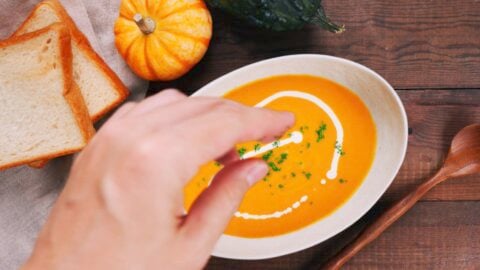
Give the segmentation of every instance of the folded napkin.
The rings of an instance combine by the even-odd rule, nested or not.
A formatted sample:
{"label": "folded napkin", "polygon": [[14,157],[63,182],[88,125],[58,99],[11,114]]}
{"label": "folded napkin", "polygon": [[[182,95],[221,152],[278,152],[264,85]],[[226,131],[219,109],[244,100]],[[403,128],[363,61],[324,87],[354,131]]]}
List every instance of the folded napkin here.
{"label": "folded napkin", "polygon": [[[55,159],[50,162],[42,169],[33,169],[26,166],[15,168],[0,172],[0,269],[18,269],[29,256],[35,242],[36,237],[60,191],[68,174],[70,168],[72,156]],[[147,88],[147,82],[140,79],[131,72],[117,52],[114,44],[113,27],[118,11],[120,0],[60,0],[81,31],[86,35],[94,48],[117,74],[131,91],[130,99],[138,100],[144,98]],[[32,9],[41,0],[0,0],[0,38],[4,39],[10,36],[26,18]]]}

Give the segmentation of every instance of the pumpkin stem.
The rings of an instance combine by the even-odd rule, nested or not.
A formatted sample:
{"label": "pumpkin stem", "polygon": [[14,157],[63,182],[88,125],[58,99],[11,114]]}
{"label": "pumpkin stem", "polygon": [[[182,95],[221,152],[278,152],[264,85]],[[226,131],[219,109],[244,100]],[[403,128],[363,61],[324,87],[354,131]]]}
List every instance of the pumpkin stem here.
{"label": "pumpkin stem", "polygon": [[156,27],[156,23],[155,22],[152,18],[148,17],[144,17],[142,14],[138,13],[136,13],[133,18],[133,19],[141,31],[146,35],[148,35],[154,32]]}

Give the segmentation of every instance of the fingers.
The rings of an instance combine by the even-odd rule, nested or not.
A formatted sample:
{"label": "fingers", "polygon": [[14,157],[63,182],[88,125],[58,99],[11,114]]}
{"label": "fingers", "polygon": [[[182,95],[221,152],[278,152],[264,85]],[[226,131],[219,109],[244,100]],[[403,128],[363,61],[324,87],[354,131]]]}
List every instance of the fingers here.
{"label": "fingers", "polygon": [[[260,141],[264,139],[282,135],[287,129],[293,125],[295,120],[292,113],[284,112],[278,112],[270,110],[246,107],[238,104],[232,104],[228,104],[215,108],[213,108],[208,112],[186,121],[179,125],[172,128],[175,134],[179,134],[176,139],[181,140],[182,147],[190,150],[188,159],[180,159],[179,165],[186,166],[188,165],[197,167],[209,161],[219,159],[227,154],[232,148],[237,143],[256,140]],[[180,162],[188,162],[188,164],[182,164]]]}
{"label": "fingers", "polygon": [[249,159],[235,162],[227,166],[217,174],[211,184],[196,200],[190,210],[181,228],[185,235],[190,241],[207,248],[212,248],[225,229],[232,216],[237,209],[249,187],[265,176],[268,171],[268,167],[263,161],[255,159]]}
{"label": "fingers", "polygon": [[146,99],[139,103],[132,102],[128,102],[121,106],[110,119],[113,120],[122,118],[126,116],[138,116],[163,107],[170,104],[183,100],[187,98],[184,94],[174,89],[166,89],[157,94],[150,97]]}
{"label": "fingers", "polygon": [[[237,143],[256,140],[260,141],[266,138],[271,138],[283,134],[288,128],[294,124],[294,117],[292,113],[249,107],[224,99],[202,97],[204,98],[187,98],[159,107],[153,108],[143,114],[133,118],[129,118],[133,126],[140,119],[142,124],[136,126],[134,135],[142,140],[146,146],[144,147],[154,161],[165,156],[176,161],[170,169],[181,172],[179,186],[183,186],[196,172],[200,166],[210,161],[219,159],[226,164],[239,159],[230,151]],[[163,145],[168,145],[172,147],[155,149]]]}
{"label": "fingers", "polygon": [[224,155],[218,159],[216,160],[220,163],[224,165],[227,165],[234,162],[239,160],[240,158],[240,157],[237,152],[236,149],[232,149],[229,151]]}
{"label": "fingers", "polygon": [[154,108],[150,110],[144,110],[143,113],[137,113],[134,115],[136,121],[141,118],[142,124],[141,128],[144,136],[150,133],[158,131],[163,132],[167,131],[171,133],[171,129],[165,129],[168,127],[177,125],[188,119],[194,118],[207,112],[217,103],[222,99],[217,98],[200,97],[193,98],[188,98],[167,104],[163,106]]}
{"label": "fingers", "polygon": [[119,119],[123,117],[129,113],[137,104],[133,102],[128,102],[124,104],[110,117],[110,119],[108,120],[112,121],[116,119]]}
{"label": "fingers", "polygon": [[140,103],[129,113],[129,116],[138,116],[158,109],[164,107],[168,105],[174,104],[180,101],[187,99],[186,95],[175,89],[166,89],[146,99]]}

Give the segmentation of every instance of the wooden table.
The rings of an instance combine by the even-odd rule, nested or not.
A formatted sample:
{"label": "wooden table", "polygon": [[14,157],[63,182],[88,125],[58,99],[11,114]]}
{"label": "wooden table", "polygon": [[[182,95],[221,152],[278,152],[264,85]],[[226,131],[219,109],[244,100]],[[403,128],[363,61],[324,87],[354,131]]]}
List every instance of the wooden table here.
{"label": "wooden table", "polygon": [[[173,82],[151,84],[150,95],[166,87],[175,87],[190,94],[208,82],[236,68],[264,59],[288,54],[309,53],[327,54],[346,58],[363,64],[375,70],[383,76],[395,87],[407,110],[410,132],[407,156],[400,172],[387,192],[372,210],[354,225],[332,239],[304,251],[274,259],[258,261],[238,261],[213,258],[206,269],[316,269],[332,255],[358,234],[360,230],[396,200],[439,168],[449,147],[449,143],[455,133],[468,124],[480,122],[480,0],[354,0],[327,0],[324,7],[334,20],[346,24],[347,30],[343,35],[334,35],[311,26],[301,31],[280,34],[263,32],[239,23],[220,13],[213,11],[214,25],[214,36],[208,53],[199,65],[185,77]],[[442,184],[433,190],[407,214],[352,260],[344,269],[480,269],[480,175],[451,181]]]}

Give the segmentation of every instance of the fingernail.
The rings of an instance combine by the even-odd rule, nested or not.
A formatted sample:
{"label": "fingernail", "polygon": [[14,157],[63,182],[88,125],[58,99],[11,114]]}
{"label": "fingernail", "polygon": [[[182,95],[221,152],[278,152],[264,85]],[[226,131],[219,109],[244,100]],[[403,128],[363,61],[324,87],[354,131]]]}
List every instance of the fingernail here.
{"label": "fingernail", "polygon": [[252,186],[257,182],[264,177],[265,177],[268,172],[269,169],[267,165],[263,162],[259,162],[251,168],[248,172],[247,175],[246,180],[250,187],[251,186]]}

